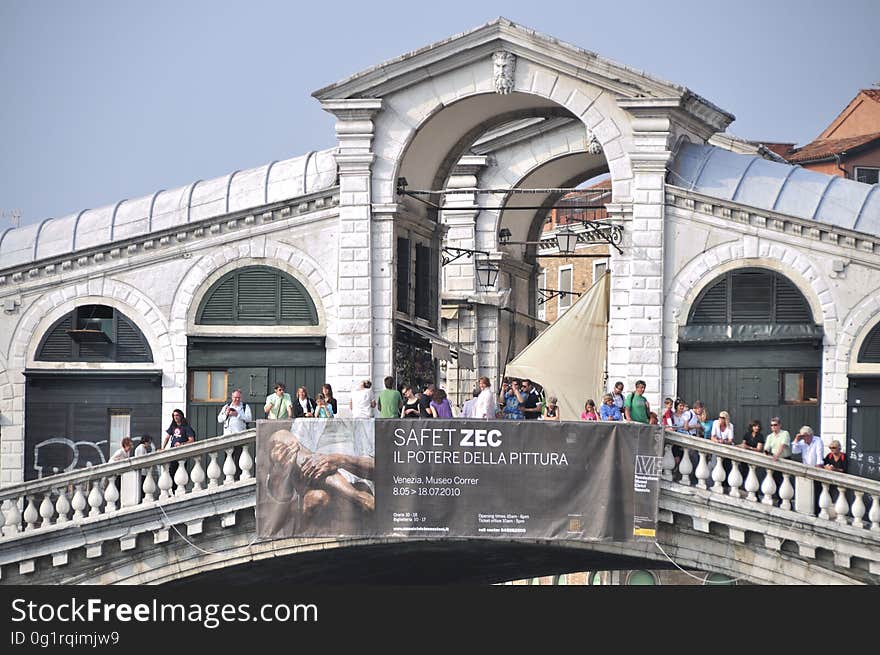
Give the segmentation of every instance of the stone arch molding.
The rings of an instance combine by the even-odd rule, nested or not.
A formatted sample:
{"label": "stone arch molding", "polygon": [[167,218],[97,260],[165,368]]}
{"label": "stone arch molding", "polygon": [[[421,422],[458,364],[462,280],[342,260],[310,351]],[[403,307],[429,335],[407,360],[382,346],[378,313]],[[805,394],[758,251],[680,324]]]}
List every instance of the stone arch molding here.
{"label": "stone arch molding", "polygon": [[[542,136],[540,140],[520,143],[493,153],[494,164],[489,166],[479,179],[479,185],[490,188],[515,188],[532,175],[549,165],[569,157],[594,154],[589,151],[589,137],[581,123],[573,123]],[[483,245],[488,247],[487,240],[494,244],[493,236],[497,234],[502,225],[507,196],[496,195],[488,197],[484,207],[477,216],[476,231],[483,241]]]}
{"label": "stone arch molding", "polygon": [[504,113],[504,99],[515,93],[535,96],[569,112],[585,126],[600,144],[607,160],[616,202],[630,197],[633,173],[627,150],[627,142],[633,140],[630,119],[617,104],[615,96],[599,87],[571,77],[559,71],[536,63],[518,55],[511,94],[496,94],[493,79],[492,57],[487,55],[462,67],[424,80],[406,89],[383,97],[382,109],[375,119],[374,138],[376,157],[373,167],[373,199],[379,202],[392,202],[395,196],[395,184],[405,155],[422,129],[430,129],[429,123],[444,110],[462,101],[488,94],[501,98],[496,114]]}
{"label": "stone arch molding", "polygon": [[837,345],[836,356],[838,361],[848,363],[848,370],[865,369],[865,372],[880,373],[880,364],[861,364],[857,362],[858,352],[870,332],[880,321],[880,289],[875,289],[864,297],[862,301],[852,309],[842,323],[839,340]]}
{"label": "stone arch molding", "polygon": [[[305,330],[283,326],[283,334],[289,334],[293,331],[301,334],[326,335],[329,325],[334,325],[337,313],[334,293],[318,263],[303,252],[285,244],[276,244],[263,256],[257,253],[243,253],[237,250],[218,249],[200,259],[181,281],[175,294],[171,312],[170,327],[175,334],[199,333],[203,334],[219,332],[216,328],[205,329],[195,324],[196,313],[200,302],[213,283],[232,270],[251,265],[262,265],[274,267],[286,272],[302,283],[314,302],[317,310],[319,325]],[[264,327],[259,331],[263,335],[270,334],[273,329]]]}
{"label": "stone arch molding", "polygon": [[[111,278],[100,278],[68,286],[45,294],[32,304],[22,316],[17,326],[9,360],[11,368],[22,370],[27,366],[35,365],[36,349],[42,336],[54,322],[78,306],[91,303],[113,306],[134,321],[147,339],[153,354],[153,366],[163,370],[173,359],[172,344],[166,319],[162,312],[144,292],[128,284]],[[113,367],[114,365],[105,364],[101,367]]]}
{"label": "stone arch molding", "polygon": [[693,304],[701,291],[718,276],[731,270],[748,267],[766,268],[784,276],[794,283],[808,301],[815,320],[820,318],[825,332],[825,345],[834,345],[837,340],[837,310],[828,284],[809,259],[797,250],[777,243],[760,243],[757,253],[747,253],[743,242],[728,243],[717,246],[696,256],[676,274],[670,286],[664,306],[664,321],[676,329],[666,334],[677,343],[677,328],[685,323]]}

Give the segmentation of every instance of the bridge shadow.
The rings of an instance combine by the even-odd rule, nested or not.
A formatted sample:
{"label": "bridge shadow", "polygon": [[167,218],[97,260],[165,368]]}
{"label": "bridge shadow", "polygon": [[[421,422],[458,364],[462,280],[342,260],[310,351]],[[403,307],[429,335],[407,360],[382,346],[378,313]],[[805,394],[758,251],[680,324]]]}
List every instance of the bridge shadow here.
{"label": "bridge shadow", "polygon": [[[361,540],[353,540],[350,546],[343,542],[337,547],[297,553],[224,568],[222,574],[223,584],[240,585],[291,583],[296,584],[348,584],[418,585],[489,584],[510,580],[591,570],[616,570],[646,568],[664,568],[663,563],[553,544],[505,543],[482,540],[445,540],[441,541],[396,542],[367,545]],[[207,572],[163,584],[169,588],[218,583],[218,572]]]}

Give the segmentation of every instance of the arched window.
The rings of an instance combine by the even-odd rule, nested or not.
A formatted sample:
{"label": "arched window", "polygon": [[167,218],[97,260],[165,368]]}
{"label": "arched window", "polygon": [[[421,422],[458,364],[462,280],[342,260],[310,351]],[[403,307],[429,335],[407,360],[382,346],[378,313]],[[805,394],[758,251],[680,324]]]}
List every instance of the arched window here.
{"label": "arched window", "polygon": [[632,586],[653,585],[657,585],[658,583],[654,574],[648,571],[640,570],[630,571],[626,579],[626,585]]}
{"label": "arched window", "polygon": [[794,284],[778,273],[762,269],[738,269],[722,275],[707,286],[699,296],[692,309],[688,323],[693,325],[744,324],[801,324],[813,322],[812,311],[807,301]]}
{"label": "arched window", "polygon": [[101,305],[83,305],[70,312],[54,323],[43,337],[38,347],[36,357],[38,361],[123,362],[153,362],[152,352],[144,335],[130,319],[113,307]]}
{"label": "arched window", "polygon": [[863,363],[880,363],[880,323],[872,329],[864,340],[860,348],[858,356],[858,362]]}
{"label": "arched window", "polygon": [[265,266],[251,266],[232,271],[213,284],[201,302],[197,312],[196,323],[208,325],[318,325],[318,318],[315,306],[302,284],[285,272]]}

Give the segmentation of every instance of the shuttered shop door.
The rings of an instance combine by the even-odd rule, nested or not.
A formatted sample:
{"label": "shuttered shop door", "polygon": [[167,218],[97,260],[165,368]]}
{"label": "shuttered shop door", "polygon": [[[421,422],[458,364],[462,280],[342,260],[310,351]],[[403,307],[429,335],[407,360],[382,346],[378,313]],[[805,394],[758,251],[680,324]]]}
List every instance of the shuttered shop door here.
{"label": "shuttered shop door", "polygon": [[[265,418],[262,405],[266,397],[273,390],[275,382],[283,382],[293,398],[297,386],[306,386],[311,397],[316,396],[325,380],[325,347],[323,338],[250,338],[192,337],[189,342],[188,353],[189,370],[223,370],[228,372],[226,394],[227,400],[235,387],[242,388],[245,401],[250,404],[254,420]],[[201,402],[190,399],[186,413],[199,439],[222,434],[223,426],[216,420],[223,402]]]}
{"label": "shuttered shop door", "polygon": [[82,468],[89,464],[99,464],[109,459],[110,416],[112,412],[129,412],[131,435],[151,434],[155,441],[163,429],[161,413],[161,377],[155,374],[127,375],[86,374],[62,371],[49,374],[27,372],[25,407],[25,480],[33,479],[72,468]]}

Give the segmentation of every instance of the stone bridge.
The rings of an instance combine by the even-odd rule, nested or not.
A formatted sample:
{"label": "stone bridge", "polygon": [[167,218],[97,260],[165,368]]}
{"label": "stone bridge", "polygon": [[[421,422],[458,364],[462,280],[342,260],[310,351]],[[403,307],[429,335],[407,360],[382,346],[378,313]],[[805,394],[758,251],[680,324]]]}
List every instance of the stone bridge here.
{"label": "stone bridge", "polygon": [[[680,567],[723,574],[742,582],[766,584],[880,584],[880,482],[804,466],[793,462],[774,462],[759,454],[667,431],[656,543],[605,543],[531,540],[348,538],[258,540],[255,535],[254,430],[141,457],[10,486],[0,491],[0,584],[157,584],[294,582],[299,583],[484,583],[579,570]],[[678,480],[673,480],[672,444],[686,448]],[[173,479],[169,473],[173,462],[179,463]],[[821,489],[817,503],[813,489]]]}

